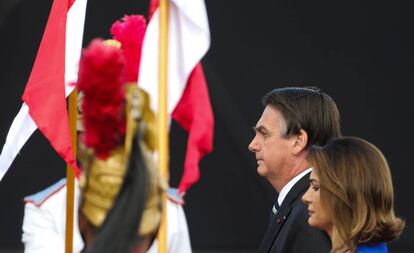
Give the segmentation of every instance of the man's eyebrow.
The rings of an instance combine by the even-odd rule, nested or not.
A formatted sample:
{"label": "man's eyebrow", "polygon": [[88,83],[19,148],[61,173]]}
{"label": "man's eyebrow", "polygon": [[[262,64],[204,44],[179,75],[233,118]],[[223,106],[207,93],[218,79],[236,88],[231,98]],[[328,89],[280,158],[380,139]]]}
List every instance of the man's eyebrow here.
{"label": "man's eyebrow", "polygon": [[263,126],[254,126],[253,129],[255,132],[263,133],[267,133],[269,131]]}

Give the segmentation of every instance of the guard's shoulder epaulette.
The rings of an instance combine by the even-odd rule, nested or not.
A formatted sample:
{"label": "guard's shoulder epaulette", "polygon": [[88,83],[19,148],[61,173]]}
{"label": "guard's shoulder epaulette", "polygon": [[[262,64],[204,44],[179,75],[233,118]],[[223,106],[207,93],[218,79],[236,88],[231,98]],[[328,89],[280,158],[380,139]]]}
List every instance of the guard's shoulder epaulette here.
{"label": "guard's shoulder epaulette", "polygon": [[168,188],[167,193],[167,198],[174,203],[178,204],[179,205],[183,205],[185,204],[184,200],[183,196],[184,198],[185,193],[181,193],[175,188]]}
{"label": "guard's shoulder epaulette", "polygon": [[45,189],[32,195],[24,197],[24,202],[26,203],[32,203],[37,206],[39,207],[49,198],[61,190],[66,184],[66,178],[62,178],[62,179]]}

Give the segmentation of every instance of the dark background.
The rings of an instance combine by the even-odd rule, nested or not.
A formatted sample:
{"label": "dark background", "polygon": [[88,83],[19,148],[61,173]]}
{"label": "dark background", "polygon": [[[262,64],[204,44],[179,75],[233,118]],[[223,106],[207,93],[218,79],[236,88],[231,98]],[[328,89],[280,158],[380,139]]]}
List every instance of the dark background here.
{"label": "dark background", "polygon": [[[380,1],[262,0],[251,1],[221,0],[206,0],[209,17],[212,41],[210,50],[203,61],[215,117],[214,151],[201,161],[201,180],[187,193],[185,209],[190,230],[193,248],[197,250],[256,250],[264,232],[275,193],[265,180],[258,177],[253,155],[246,148],[253,135],[251,128],[263,112],[260,100],[263,95],[273,88],[292,85],[320,87],[334,98],[341,112],[343,134],[363,137],[377,145],[388,159],[392,170],[396,197],[396,213],[406,219],[407,227],[401,238],[391,245],[391,253],[400,250],[414,253],[413,202],[410,186],[414,172],[410,166],[413,140],[412,133],[414,112],[412,104],[413,67],[413,31],[409,1]],[[32,66],[52,1],[48,0],[1,0],[0,13],[0,146],[4,143],[10,124],[20,108],[22,94]],[[43,189],[65,175],[65,165],[37,131],[25,146],[0,184],[0,249],[23,249],[20,241],[23,210],[23,197]],[[89,0],[86,20],[84,46],[94,37],[108,38],[110,25],[125,14],[146,14],[148,5],[147,1],[115,0]],[[182,168],[187,135],[173,123],[171,134],[171,184],[176,187]]]}

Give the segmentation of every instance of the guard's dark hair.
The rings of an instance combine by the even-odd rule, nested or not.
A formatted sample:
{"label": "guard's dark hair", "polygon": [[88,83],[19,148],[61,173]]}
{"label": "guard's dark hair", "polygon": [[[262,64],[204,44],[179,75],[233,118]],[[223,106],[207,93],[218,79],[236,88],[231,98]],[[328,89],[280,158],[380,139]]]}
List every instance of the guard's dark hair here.
{"label": "guard's dark hair", "polygon": [[285,132],[283,136],[288,137],[295,134],[299,134],[302,128],[307,134],[308,138],[307,148],[311,145],[325,145],[331,139],[341,136],[340,125],[340,118],[338,109],[335,103],[331,97],[316,87],[286,87],[284,88],[278,88],[271,91],[264,96],[262,101],[264,106],[270,106],[279,111],[282,115],[285,121]]}
{"label": "guard's dark hair", "polygon": [[90,246],[82,252],[87,253],[127,253],[135,251],[139,241],[138,233],[147,194],[148,176],[147,166],[138,142],[138,137],[134,137],[133,143],[128,165],[128,169],[120,192],[115,202],[113,207],[109,212],[107,217],[102,225],[97,231],[96,236]]}

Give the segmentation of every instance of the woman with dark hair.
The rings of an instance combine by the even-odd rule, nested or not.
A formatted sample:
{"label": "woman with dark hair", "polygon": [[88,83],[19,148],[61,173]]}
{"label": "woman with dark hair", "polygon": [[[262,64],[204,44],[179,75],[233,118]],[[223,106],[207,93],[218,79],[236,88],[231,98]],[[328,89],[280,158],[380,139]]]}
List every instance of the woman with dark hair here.
{"label": "woman with dark hair", "polygon": [[344,253],[379,252],[388,252],[386,243],[398,238],[404,227],[404,221],[395,215],[393,203],[394,199],[391,173],[386,160],[381,151],[372,144],[362,139],[354,137],[342,137],[331,141],[323,147],[314,146],[310,148],[307,158],[313,169],[310,178],[310,187],[301,199],[308,205],[310,226],[323,230],[329,235],[332,243],[332,252]]}

